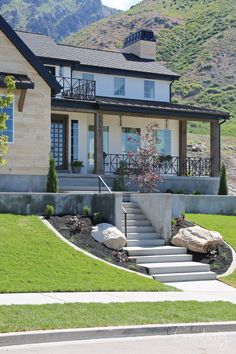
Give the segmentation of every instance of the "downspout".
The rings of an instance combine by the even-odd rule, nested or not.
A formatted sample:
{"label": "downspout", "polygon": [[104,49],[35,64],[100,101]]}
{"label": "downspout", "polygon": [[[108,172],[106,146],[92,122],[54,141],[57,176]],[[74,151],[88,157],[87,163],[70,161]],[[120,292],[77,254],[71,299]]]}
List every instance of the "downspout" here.
{"label": "downspout", "polygon": [[169,97],[169,103],[173,102],[172,101],[172,84],[173,84],[175,80],[173,79],[170,84]]}
{"label": "downspout", "polygon": [[220,128],[219,139],[220,153],[220,169],[221,167],[221,125],[222,125],[226,122],[226,118],[224,118],[223,121],[222,120],[219,124]]}

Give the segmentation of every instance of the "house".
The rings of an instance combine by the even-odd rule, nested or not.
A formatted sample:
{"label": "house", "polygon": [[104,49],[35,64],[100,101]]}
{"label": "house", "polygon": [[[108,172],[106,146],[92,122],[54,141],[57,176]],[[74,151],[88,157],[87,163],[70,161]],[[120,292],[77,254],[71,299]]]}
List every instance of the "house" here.
{"label": "house", "polygon": [[[0,85],[3,93],[3,79],[8,74],[13,75],[16,81],[16,90],[7,130],[9,141],[8,165],[0,168],[0,191],[44,191],[50,151],[54,156],[58,172],[64,173],[70,171],[70,162],[76,160],[82,160],[84,164],[82,172],[83,176],[94,175],[114,176],[121,161],[130,164],[134,163],[130,157],[129,152],[138,153],[138,133],[144,134],[147,125],[152,122],[158,122],[158,142],[157,150],[162,156],[172,156],[159,166],[164,181],[161,185],[162,191],[168,188],[196,190],[215,195],[218,187],[220,168],[220,126],[230,117],[227,113],[208,109],[171,103],[171,84],[180,77],[156,61],[156,41],[152,31],[140,30],[126,38],[122,50],[116,52],[90,49],[58,44],[46,35],[14,31],[4,19],[0,16]],[[199,121],[210,122],[211,153],[207,159],[187,157],[187,125],[188,121]]]}

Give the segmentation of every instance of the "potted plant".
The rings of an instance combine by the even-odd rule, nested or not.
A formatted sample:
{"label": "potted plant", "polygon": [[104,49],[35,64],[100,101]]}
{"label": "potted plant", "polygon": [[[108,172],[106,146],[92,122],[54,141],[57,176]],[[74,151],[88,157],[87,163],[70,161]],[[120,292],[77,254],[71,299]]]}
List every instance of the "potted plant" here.
{"label": "potted plant", "polygon": [[79,173],[81,172],[81,168],[85,167],[84,166],[83,161],[75,160],[71,162],[72,173]]}

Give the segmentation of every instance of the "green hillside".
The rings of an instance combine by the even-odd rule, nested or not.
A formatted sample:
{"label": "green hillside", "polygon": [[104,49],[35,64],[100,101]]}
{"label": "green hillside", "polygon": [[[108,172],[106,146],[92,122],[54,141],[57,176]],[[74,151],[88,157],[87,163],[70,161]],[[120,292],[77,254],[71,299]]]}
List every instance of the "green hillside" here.
{"label": "green hillside", "polygon": [[92,23],[118,12],[119,11],[103,5],[101,0],[20,0],[0,0],[0,13],[15,29],[26,30],[32,32],[38,32],[46,34],[56,39],[60,39],[71,34],[78,31]]}
{"label": "green hillside", "polygon": [[[141,27],[154,30],[157,38],[157,59],[165,63],[170,68],[180,73],[183,77],[174,87],[174,102],[181,102],[209,107],[216,109],[229,111],[232,115],[232,119],[230,123],[224,125],[222,129],[223,134],[236,136],[236,46],[235,42],[236,34],[236,0],[145,0],[124,13],[120,13],[110,18],[106,18],[67,38],[65,42],[83,46],[87,46],[95,48],[108,48],[112,49],[121,47],[124,38],[128,33]],[[204,133],[208,132],[208,127],[200,123],[193,123],[190,127],[190,131]]]}

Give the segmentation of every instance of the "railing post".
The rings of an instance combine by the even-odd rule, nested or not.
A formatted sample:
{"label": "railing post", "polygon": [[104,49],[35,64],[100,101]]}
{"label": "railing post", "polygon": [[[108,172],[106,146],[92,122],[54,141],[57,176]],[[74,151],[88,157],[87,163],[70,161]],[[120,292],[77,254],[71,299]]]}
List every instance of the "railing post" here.
{"label": "railing post", "polygon": [[101,193],[101,181],[100,177],[98,177],[99,185],[99,193]]}

